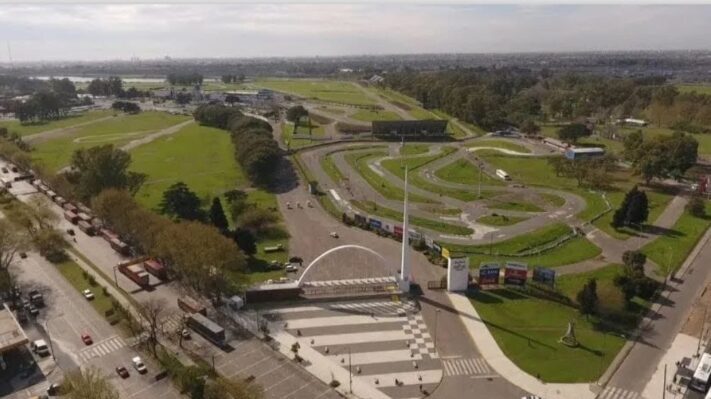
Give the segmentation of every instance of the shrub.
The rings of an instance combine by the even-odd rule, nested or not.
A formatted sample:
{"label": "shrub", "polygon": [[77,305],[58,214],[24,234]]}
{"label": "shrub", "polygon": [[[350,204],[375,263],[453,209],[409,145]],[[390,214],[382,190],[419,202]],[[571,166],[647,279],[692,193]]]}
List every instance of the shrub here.
{"label": "shrub", "polygon": [[704,200],[698,195],[693,195],[688,202],[685,207],[687,212],[693,216],[701,218],[706,216]]}
{"label": "shrub", "polygon": [[340,382],[339,381],[334,379],[329,384],[329,386],[333,388],[338,388],[336,387],[340,386]]}
{"label": "shrub", "polygon": [[96,280],[93,275],[89,275],[88,280],[90,285],[92,286],[96,286],[97,284]]}

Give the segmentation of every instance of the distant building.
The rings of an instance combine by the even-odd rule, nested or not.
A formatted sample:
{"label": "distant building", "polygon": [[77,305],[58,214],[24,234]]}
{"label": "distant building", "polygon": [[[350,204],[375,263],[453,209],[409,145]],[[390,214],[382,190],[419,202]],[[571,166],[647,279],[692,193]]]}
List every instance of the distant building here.
{"label": "distant building", "polygon": [[[234,90],[225,92],[225,101],[236,102],[255,107],[265,107],[271,105],[274,101],[274,93],[272,90],[264,89],[258,90]],[[231,101],[235,99],[238,101]]]}
{"label": "distant building", "polygon": [[622,119],[619,121],[623,124],[636,126],[643,127],[647,125],[649,123],[644,120],[631,118],[624,118],[626,119]]}
{"label": "distant building", "polygon": [[568,144],[559,140],[554,138],[547,137],[543,139],[544,143],[560,151],[562,151],[566,150],[569,146]]}
{"label": "distant building", "polygon": [[403,121],[372,121],[372,132],[374,136],[383,137],[399,137],[403,136],[410,137],[422,137],[443,136],[447,136],[447,120],[407,120]]}
{"label": "distant building", "polygon": [[374,84],[378,84],[384,82],[385,78],[379,75],[375,74],[370,79],[369,77],[368,82]]}
{"label": "distant building", "polygon": [[594,147],[577,147],[573,148],[568,148],[565,152],[565,156],[567,159],[574,160],[595,158],[599,157],[604,156],[605,152],[604,148]]}

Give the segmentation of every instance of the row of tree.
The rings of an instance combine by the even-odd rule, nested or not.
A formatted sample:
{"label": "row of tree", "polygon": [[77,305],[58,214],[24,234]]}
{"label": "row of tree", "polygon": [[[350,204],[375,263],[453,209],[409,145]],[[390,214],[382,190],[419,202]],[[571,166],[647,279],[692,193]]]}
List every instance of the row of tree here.
{"label": "row of tree", "polygon": [[112,103],[112,109],[123,112],[131,114],[136,114],[141,112],[141,108],[137,103],[129,101],[116,101]]}
{"label": "row of tree", "polygon": [[561,156],[555,156],[547,158],[548,162],[556,174],[556,176],[561,176],[576,179],[578,186],[599,189],[609,188],[611,182],[610,175],[616,168],[616,158],[609,154],[604,155],[606,156],[586,159],[571,160]]}
{"label": "row of tree", "polygon": [[225,74],[221,76],[221,79],[223,83],[240,83],[244,81],[245,79],[245,75],[243,74]]}
{"label": "row of tree", "polygon": [[678,131],[672,135],[662,135],[650,137],[643,135],[641,131],[636,131],[627,135],[624,140],[624,158],[632,164],[636,172],[643,176],[648,183],[654,178],[671,178],[678,179],[682,177],[688,169],[695,165],[698,157],[698,141],[692,136]]}
{"label": "row of tree", "polygon": [[195,72],[178,72],[167,74],[166,79],[170,85],[184,85],[186,86],[191,85],[198,85],[202,84],[204,78],[202,74]]}
{"label": "row of tree", "polygon": [[117,76],[112,76],[105,79],[97,78],[92,80],[87,87],[86,91],[91,94],[95,96],[113,96],[120,97],[124,95],[123,82],[121,78]]}

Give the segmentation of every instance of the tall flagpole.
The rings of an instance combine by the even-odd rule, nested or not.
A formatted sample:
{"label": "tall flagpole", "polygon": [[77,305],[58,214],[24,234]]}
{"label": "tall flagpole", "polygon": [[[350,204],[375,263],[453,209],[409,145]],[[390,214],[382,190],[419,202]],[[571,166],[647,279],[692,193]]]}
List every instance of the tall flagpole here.
{"label": "tall flagpole", "polygon": [[403,292],[409,292],[410,288],[410,275],[409,248],[409,239],[408,216],[408,169],[406,165],[405,170],[404,207],[403,212],[403,225],[402,229],[403,235],[402,244],[401,261],[400,286],[400,290]]}

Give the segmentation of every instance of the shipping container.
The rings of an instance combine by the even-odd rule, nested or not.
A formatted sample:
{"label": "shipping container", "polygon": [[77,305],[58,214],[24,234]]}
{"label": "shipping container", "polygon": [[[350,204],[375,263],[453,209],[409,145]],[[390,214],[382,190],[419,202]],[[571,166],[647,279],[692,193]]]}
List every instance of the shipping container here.
{"label": "shipping container", "polygon": [[138,265],[134,264],[132,265],[119,265],[118,267],[119,271],[125,275],[130,279],[140,286],[145,288],[149,286],[149,274]]}
{"label": "shipping container", "polygon": [[158,278],[162,280],[167,280],[167,273],[166,269],[164,265],[158,261],[153,259],[149,259],[144,262],[144,267],[146,271]]}

